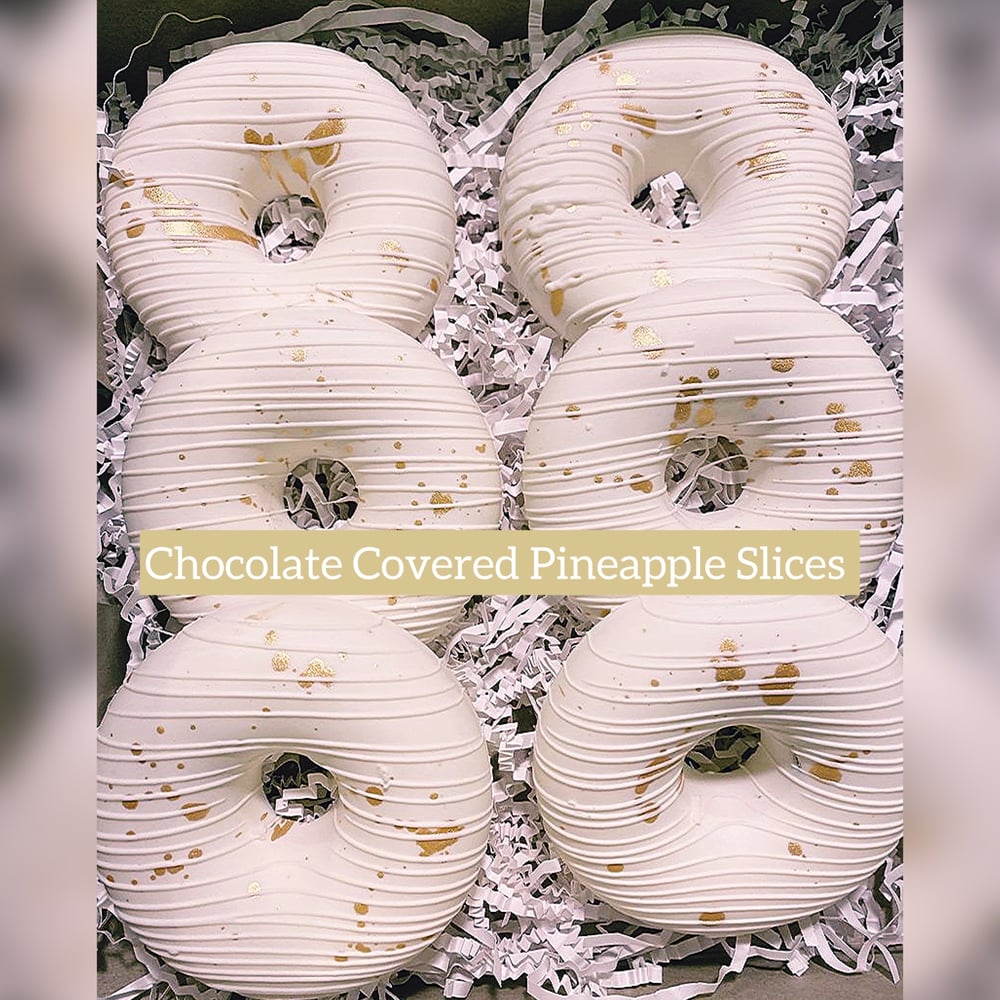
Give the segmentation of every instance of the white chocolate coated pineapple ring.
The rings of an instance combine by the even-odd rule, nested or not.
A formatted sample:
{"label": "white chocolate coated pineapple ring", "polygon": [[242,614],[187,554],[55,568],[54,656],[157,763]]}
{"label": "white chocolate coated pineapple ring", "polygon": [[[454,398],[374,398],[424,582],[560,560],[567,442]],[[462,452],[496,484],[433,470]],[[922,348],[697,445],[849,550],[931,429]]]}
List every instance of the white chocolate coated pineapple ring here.
{"label": "white chocolate coated pineapple ring", "polygon": [[[111,700],[98,737],[98,866],[117,914],[143,944],[177,969],[211,986],[258,998],[311,998],[360,987],[401,968],[448,924],[474,883],[486,846],[491,804],[489,759],[475,711],[454,676],[421,642],[382,617],[333,598],[297,598],[291,601],[244,600],[227,611],[203,617],[148,655]],[[337,800],[329,811],[308,823],[277,817],[260,784],[264,762],[283,753],[302,753],[336,778]]]}
{"label": "white chocolate coated pineapple ring", "polygon": [[[230,329],[193,345],[163,373],[145,398],[127,440],[122,473],[122,503],[131,541],[137,545],[141,530],[185,528],[272,530],[293,528],[283,501],[288,473],[309,459],[337,460],[347,466],[356,480],[359,502],[347,529],[497,528],[502,504],[499,464],[486,421],[468,390],[437,356],[396,329],[348,310],[332,308],[321,310],[282,310],[232,323]],[[424,638],[432,638],[458,612],[466,599],[460,596],[406,597],[354,597]],[[233,600],[222,596],[167,597],[162,600],[179,620],[184,622]]]}
{"label": "white chocolate coated pineapple ring", "polygon": [[[686,282],[665,296],[650,295],[612,314],[573,345],[540,393],[526,434],[522,478],[526,512],[531,528],[730,529],[841,529],[861,532],[861,586],[876,573],[902,517],[902,406],[888,373],[864,339],[836,314],[797,293],[735,279],[726,283]],[[688,437],[724,436],[739,447],[748,465],[746,485],[733,505],[710,513],[686,510],[670,501],[665,483],[666,464]],[[608,599],[579,598],[586,607],[608,607]]]}
{"label": "white chocolate coated pineapple ring", "polygon": [[[500,219],[504,253],[518,286],[544,321],[569,340],[575,340],[596,321],[647,292],[694,278],[728,280],[742,275],[814,296],[824,288],[842,249],[849,219],[853,184],[848,148],[834,113],[812,82],[784,58],[755,42],[717,32],[667,29],[598,49],[565,68],[543,88],[515,130],[505,161],[500,198]],[[699,224],[684,230],[667,230],[640,217],[630,201],[652,178],[676,170],[699,200]]]}
{"label": "white chocolate coated pineapple ring", "polygon": [[[289,43],[249,43],[224,48],[176,71],[147,98],[130,122],[116,150],[104,206],[109,252],[124,293],[150,331],[164,344],[169,360],[210,330],[243,313],[305,303],[344,303],[415,336],[422,329],[453,263],[455,220],[454,197],[440,149],[421,116],[395,86],[366,64],[318,45]],[[326,230],[308,257],[283,265],[266,260],[253,227],[261,207],[289,193],[309,197],[324,211]]]}
{"label": "white chocolate coated pineapple ring", "polygon": [[[642,924],[691,933],[727,935],[773,927],[814,913],[848,893],[873,872],[902,835],[902,662],[896,649],[862,612],[836,597],[708,598],[682,597],[634,599],[594,626],[555,678],[539,717],[533,763],[535,790],[549,840],[577,877],[603,899]],[[756,726],[763,736],[755,754],[733,773],[703,773],[684,766],[685,755],[722,726]]]}

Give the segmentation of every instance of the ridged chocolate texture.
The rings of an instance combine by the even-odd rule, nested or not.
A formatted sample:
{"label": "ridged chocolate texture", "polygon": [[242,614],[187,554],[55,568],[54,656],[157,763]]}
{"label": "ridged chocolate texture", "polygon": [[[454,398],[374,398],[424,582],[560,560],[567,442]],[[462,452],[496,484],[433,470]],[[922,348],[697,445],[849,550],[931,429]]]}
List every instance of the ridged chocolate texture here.
{"label": "ridged chocolate texture", "polygon": [[[292,43],[250,43],[224,48],[176,71],[148,97],[131,120],[115,152],[103,203],[109,252],[124,294],[172,359],[188,345],[240,315],[299,304],[346,304],[415,336],[424,326],[453,263],[455,223],[454,197],[440,149],[420,115],[394,85],[365,64],[324,47]],[[326,231],[308,257],[285,265],[266,260],[253,229],[263,205],[289,194],[309,197],[324,211]]]}
{"label": "ridged chocolate texture", "polygon": [[[301,463],[315,458],[341,461],[351,470],[358,487],[359,505],[346,525],[350,529],[497,528],[502,504],[499,463],[486,421],[469,392],[437,356],[397,330],[343,308],[278,309],[266,316],[254,315],[189,348],[161,375],[144,400],[127,441],[123,462],[122,503],[131,541],[137,546],[141,530],[194,529],[291,530],[283,497],[287,475]],[[461,608],[467,597],[399,597],[354,597],[425,639],[435,636]],[[181,622],[225,605],[232,598],[166,596],[164,602]]]}
{"label": "ridged chocolate texture", "polygon": [[[725,936],[776,926],[815,913],[850,892],[874,871],[903,833],[902,662],[896,649],[862,612],[836,597],[709,597],[635,598],[596,625],[567,659],[540,712],[533,762],[534,784],[546,831],[555,851],[597,896],[641,924],[696,934]],[[719,728],[739,724],[757,727],[763,735],[756,753],[732,773],[702,773],[684,765],[685,755]]]}
{"label": "ridged chocolate texture", "polygon": [[[559,72],[540,92],[516,128],[505,160],[500,197],[500,217],[504,254],[517,284],[542,319],[561,335],[573,341],[597,321],[648,292],[699,278],[725,281],[744,276],[814,296],[824,288],[842,249],[850,214],[853,180],[848,148],[832,109],[810,80],[785,59],[755,42],[717,32],[665,29],[597,49]],[[669,231],[640,217],[630,201],[653,177],[676,170],[698,199],[702,217],[696,226]]]}
{"label": "ridged chocolate texture", "polygon": [[[98,869],[119,916],[145,945],[175,968],[209,985],[255,998],[315,998],[367,985],[408,964],[455,916],[476,878],[485,850],[491,805],[489,759],[474,709],[454,677],[420,641],[381,617],[332,598],[299,598],[288,602],[254,599],[200,619],[150,654],[112,699],[98,735]],[[301,752],[335,776],[337,799],[330,811],[308,823],[281,818],[271,809],[261,787],[261,767],[270,756]]]}

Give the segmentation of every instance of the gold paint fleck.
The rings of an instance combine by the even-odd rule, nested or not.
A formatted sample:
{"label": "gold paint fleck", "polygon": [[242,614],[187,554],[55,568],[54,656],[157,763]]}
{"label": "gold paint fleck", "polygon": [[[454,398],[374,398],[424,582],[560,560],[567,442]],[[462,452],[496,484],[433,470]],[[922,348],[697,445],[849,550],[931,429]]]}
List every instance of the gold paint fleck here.
{"label": "gold paint fleck", "polygon": [[385,874],[385,872],[381,870],[380,870],[376,872],[376,876],[380,879],[384,878]]}
{"label": "gold paint fleck", "polygon": [[[795,684],[795,679],[801,675],[796,663],[782,663],[777,665],[774,674],[767,675],[769,682],[759,684],[762,691],[784,691],[791,692]],[[793,695],[789,694],[766,694],[762,696],[765,704],[772,705],[782,705],[790,701]]]}
{"label": "gold paint fleck", "polygon": [[747,398],[743,406],[748,409],[751,409],[757,406],[760,398],[754,395]]}
{"label": "gold paint fleck", "polygon": [[785,173],[787,162],[787,156],[775,147],[773,143],[765,143],[759,147],[759,152],[752,156],[737,161],[737,167],[746,164],[745,176],[750,177],[757,177],[765,180],[780,176]]}
{"label": "gold paint fleck", "polygon": [[790,841],[787,845],[787,849],[789,854],[800,857],[804,856],[802,846],[799,842]]}
{"label": "gold paint fleck", "polygon": [[384,796],[384,792],[382,788],[376,785],[369,785],[365,791],[366,799],[368,803],[374,806],[378,806],[382,803]]}
{"label": "gold paint fleck", "polygon": [[616,86],[620,87],[633,86],[637,83],[636,77],[632,73],[626,72],[618,74],[616,78]]}
{"label": "gold paint fleck", "polygon": [[621,157],[623,154],[622,146],[616,143],[611,145],[611,149],[614,154]]}
{"label": "gold paint fleck", "polygon": [[702,404],[696,412],[694,417],[696,426],[702,427],[713,422],[715,418],[715,412],[713,404],[710,401]]}
{"label": "gold paint fleck", "polygon": [[333,670],[326,666],[322,659],[318,658],[314,658],[308,662],[305,670],[303,672],[303,676],[333,678],[335,675]]}
{"label": "gold paint fleck", "polygon": [[430,792],[429,798],[432,800],[437,800],[439,797],[439,793],[435,792],[431,793]]}
{"label": "gold paint fleck", "polygon": [[576,139],[570,139],[567,144],[571,148],[578,148],[580,145],[580,140]]}
{"label": "gold paint fleck", "polygon": [[759,102],[776,110],[779,116],[793,120],[800,119],[806,116],[809,106],[801,92],[795,91],[762,91],[757,92],[756,97]]}
{"label": "gold paint fleck", "polygon": [[793,448],[788,451],[786,455],[787,458],[795,458],[804,457],[807,453],[806,449],[802,448]]}
{"label": "gold paint fleck", "polygon": [[573,111],[576,106],[575,100],[563,100],[552,113],[553,115]]}
{"label": "gold paint fleck", "polygon": [[296,820],[290,818],[278,822],[272,829],[270,837],[271,843],[285,835],[292,827]]}
{"label": "gold paint fleck", "polygon": [[785,373],[791,371],[795,363],[793,359],[789,358],[779,358],[775,359],[772,359],[770,363],[771,369],[776,372]]}
{"label": "gold paint fleck", "polygon": [[773,456],[773,450],[768,448],[760,448],[755,451],[754,457],[759,458],[767,458]]}
{"label": "gold paint fleck", "polygon": [[699,916],[699,920],[703,922],[719,922],[725,920],[725,913],[718,911],[710,911],[708,912],[702,912]]}
{"label": "gold paint fleck", "polygon": [[[715,680],[718,682],[730,682],[744,679],[746,672],[742,666],[736,665],[715,667]],[[726,658],[730,660],[735,658]]]}
{"label": "gold paint fleck", "polygon": [[129,238],[136,238],[142,235],[145,229],[145,224],[133,219],[126,229],[126,236]]}
{"label": "gold paint fleck", "polygon": [[274,655],[271,662],[273,670],[277,672],[282,672],[288,669],[290,663],[290,659],[287,653],[283,652],[279,652]]}
{"label": "gold paint fleck", "polygon": [[355,944],[355,946],[358,951],[364,953],[368,953],[372,950],[370,947],[362,943]]}
{"label": "gold paint fleck", "polygon": [[653,285],[656,287],[667,287],[672,284],[672,280],[667,270],[662,268],[656,270],[652,276],[651,280]]}
{"label": "gold paint fleck", "polygon": [[443,515],[448,513],[455,508],[453,498],[448,492],[436,491],[430,496],[430,502],[434,511],[435,515]]}
{"label": "gold paint fleck", "polygon": [[398,271],[402,272],[409,262],[409,259],[400,243],[394,239],[386,239],[381,241],[379,248],[381,257],[386,260],[395,264]]}
{"label": "gold paint fleck", "polygon": [[563,289],[555,289],[550,292],[549,297],[550,310],[556,317],[561,312],[564,304],[564,293]]}
{"label": "gold paint fleck", "polygon": [[138,800],[122,800],[122,806],[127,810],[135,810],[138,805]]}
{"label": "gold paint fleck", "polygon": [[484,442],[475,446],[475,451],[481,454],[485,454],[487,446]]}
{"label": "gold paint fleck", "polygon": [[607,869],[609,872],[616,873],[623,871],[624,865],[620,863],[612,863],[607,865]]}
{"label": "gold paint fleck", "polygon": [[257,881],[253,881],[248,884],[247,891],[249,895],[256,895],[260,893],[261,889],[261,884]]}
{"label": "gold paint fleck", "polygon": [[274,645],[278,638],[278,633],[274,630],[269,630],[264,637],[265,643],[268,645]]}
{"label": "gold paint fleck", "polygon": [[434,840],[428,840],[427,837],[450,833],[456,833],[462,830],[462,825],[435,828],[413,827],[407,827],[408,832],[418,835],[417,844],[421,849],[421,857],[431,856],[457,843],[458,837],[454,837]]}
{"label": "gold paint fleck", "polygon": [[840,769],[826,765],[817,763],[810,766],[810,773],[822,780],[830,782],[840,782],[842,779],[842,773]]}
{"label": "gold paint fleck", "polygon": [[[304,137],[308,142],[320,139],[328,139],[343,133],[346,127],[346,122],[340,118],[323,120]],[[340,155],[342,143],[338,142],[333,142],[310,148],[308,152],[315,164],[321,166],[332,165]]]}
{"label": "gold paint fleck", "polygon": [[884,519],[880,521],[880,527],[884,528],[888,527],[888,521]]}
{"label": "gold paint fleck", "polygon": [[840,433],[856,433],[862,430],[861,424],[856,420],[844,418],[839,418],[834,425],[835,432]]}
{"label": "gold paint fleck", "polygon": [[339,962],[344,962],[348,961],[348,956],[343,956],[338,955],[334,957],[334,961]]}
{"label": "gold paint fleck", "polygon": [[718,367],[713,367],[708,368],[707,374],[710,379],[716,379],[720,376],[720,371]]}
{"label": "gold paint fleck", "polygon": [[846,408],[844,402],[832,402],[827,405],[825,413],[828,415],[844,414]]}
{"label": "gold paint fleck", "polygon": [[306,358],[306,353],[304,349],[300,348],[295,348],[292,352],[291,356],[293,361],[298,362],[303,362]]}
{"label": "gold paint fleck", "polygon": [[573,419],[579,419],[580,407],[576,404],[570,404],[566,406],[565,411],[566,413],[571,415],[570,418]]}
{"label": "gold paint fleck", "polygon": [[406,468],[406,463],[402,461],[397,461],[395,464],[395,469],[401,470]]}
{"label": "gold paint fleck", "polygon": [[852,462],[848,472],[847,476],[851,478],[856,478],[871,477],[873,474],[873,468],[871,462],[864,460]]}
{"label": "gold paint fleck", "polygon": [[650,686],[652,687],[656,687],[660,686],[660,682],[658,679],[654,678],[650,680]]}
{"label": "gold paint fleck", "polygon": [[356,902],[354,905],[354,910],[357,914],[362,915],[367,914],[369,910],[369,906],[364,903]]}
{"label": "gold paint fleck", "polygon": [[623,120],[639,127],[641,134],[648,136],[652,135],[656,127],[656,120],[648,114],[647,110],[643,105],[631,102],[625,102],[621,106]]}
{"label": "gold paint fleck", "polygon": [[387,597],[387,604],[390,606],[395,606],[398,602],[398,597],[394,596]]}
{"label": "gold paint fleck", "polygon": [[131,754],[134,756],[140,756],[143,751],[142,747],[135,743],[130,749]]}
{"label": "gold paint fleck", "polygon": [[156,732],[159,734],[163,734],[165,733],[165,729],[162,725],[158,725],[156,728]]}
{"label": "gold paint fleck", "polygon": [[185,817],[189,821],[197,821],[205,818],[208,814],[211,807],[202,802],[191,802],[182,805],[181,810]]}
{"label": "gold paint fleck", "polygon": [[558,135],[564,135],[570,133],[572,129],[572,123],[561,123],[555,126],[555,133]]}
{"label": "gold paint fleck", "polygon": [[662,341],[656,332],[646,326],[637,326],[632,334],[633,344],[638,348],[648,348],[642,352],[647,359],[654,360],[663,356],[665,352],[662,348]]}
{"label": "gold paint fleck", "polygon": [[733,108],[730,106],[722,109],[722,115],[727,117],[733,114]]}
{"label": "gold paint fleck", "polygon": [[252,497],[244,495],[240,499],[240,503],[249,506],[253,506],[253,501]]}
{"label": "gold paint fleck", "polygon": [[839,495],[839,490],[835,487],[830,486],[826,490],[826,495]]}
{"label": "gold paint fleck", "polygon": [[630,488],[634,491],[649,494],[653,491],[653,483],[648,479],[641,478],[641,474],[636,474],[631,477]]}
{"label": "gold paint fleck", "polygon": [[594,478],[594,482],[597,483],[602,483],[603,481],[603,476],[599,475],[595,475]]}
{"label": "gold paint fleck", "polygon": [[571,476],[572,474],[572,470],[567,468],[563,470],[562,474],[564,475],[562,476]]}
{"label": "gold paint fleck", "polygon": [[188,859],[194,860],[202,856],[203,852],[200,848],[192,848],[188,853]]}
{"label": "gold paint fleck", "polygon": [[431,291],[437,293],[440,287],[440,283],[436,277],[431,277],[428,286]]}
{"label": "gold paint fleck", "polygon": [[663,755],[655,758],[649,762],[646,769],[639,776],[639,780],[635,787],[634,791],[637,796],[642,796],[648,789],[653,779],[667,772],[668,768],[664,766],[668,763],[670,757]]}

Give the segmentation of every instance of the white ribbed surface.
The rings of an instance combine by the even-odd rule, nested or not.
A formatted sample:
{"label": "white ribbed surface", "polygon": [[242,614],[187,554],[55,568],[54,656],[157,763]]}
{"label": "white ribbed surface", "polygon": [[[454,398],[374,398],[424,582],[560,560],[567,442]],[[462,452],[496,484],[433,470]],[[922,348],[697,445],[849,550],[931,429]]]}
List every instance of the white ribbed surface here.
{"label": "white ribbed surface", "polygon": [[[293,530],[283,502],[286,476],[309,458],[340,460],[352,471],[358,487],[359,505],[348,528],[497,528],[501,503],[499,463],[486,421],[468,390],[437,356],[399,331],[345,309],[282,310],[232,323],[229,330],[191,346],[157,381],[145,399],[127,441],[122,478],[123,510],[134,545],[143,529],[187,529]],[[455,615],[467,598],[457,597],[355,597],[425,639],[433,636]],[[218,596],[166,597],[163,602],[180,621],[187,621],[233,599]]]}
{"label": "white ribbed surface", "polygon": [[[297,598],[293,601],[245,600],[235,608],[201,618],[147,657],[116,694],[100,727],[98,743],[98,866],[118,914],[150,950],[204,983],[255,998],[312,998],[364,985],[407,964],[454,916],[474,882],[485,850],[491,804],[489,759],[473,707],[449,671],[422,643],[383,618],[331,598]],[[261,789],[261,766],[269,756],[292,751],[306,754],[337,779],[339,799],[329,812],[310,823],[278,820]]]}
{"label": "white ribbed surface", "polygon": [[[692,281],[636,301],[595,326],[569,351],[538,397],[526,437],[523,470],[525,505],[531,528],[732,529],[847,529],[861,532],[861,586],[870,580],[890,547],[902,515],[902,406],[887,371],[863,338],[838,316],[800,294],[734,278],[724,283]],[[686,510],[668,500],[664,478],[667,462],[687,436],[723,435],[738,444],[749,465],[744,491],[732,506],[709,514]],[[614,602],[593,598],[580,601],[593,608]]]}
{"label": "white ribbed surface", "polygon": [[[115,152],[112,175],[120,178],[107,186],[104,207],[109,252],[124,295],[172,359],[189,344],[243,314],[304,303],[344,303],[415,336],[424,326],[453,263],[455,220],[454,197],[440,149],[422,118],[395,86],[363,62],[312,44],[254,43],[227,47],[176,71],[146,99],[130,123]],[[313,198],[326,215],[326,232],[307,258],[283,265],[267,261],[253,232],[262,205],[291,193]]]}
{"label": "white ribbed surface", "polygon": [[[888,854],[902,833],[902,662],[896,649],[860,611],[835,597],[636,598],[596,625],[569,657],[552,686],[539,718],[533,763],[534,785],[547,833],[557,853],[597,896],[644,925],[722,936],[780,925],[824,908],[863,881]],[[763,734],[759,749],[740,770],[727,774],[700,773],[682,765],[685,754],[720,727],[736,724],[757,726]]]}
{"label": "white ribbed surface", "polygon": [[[598,49],[562,70],[540,92],[518,125],[506,156],[500,196],[501,232],[505,255],[519,287],[545,322],[572,341],[598,320],[648,292],[697,277],[725,282],[743,276],[815,296],[823,289],[840,254],[849,221],[853,184],[848,149],[834,113],[812,82],[783,57],[754,42],[717,32],[667,28]],[[695,227],[668,231],[643,219],[631,206],[631,199],[648,181],[671,170],[679,173],[698,199],[702,217]]]}

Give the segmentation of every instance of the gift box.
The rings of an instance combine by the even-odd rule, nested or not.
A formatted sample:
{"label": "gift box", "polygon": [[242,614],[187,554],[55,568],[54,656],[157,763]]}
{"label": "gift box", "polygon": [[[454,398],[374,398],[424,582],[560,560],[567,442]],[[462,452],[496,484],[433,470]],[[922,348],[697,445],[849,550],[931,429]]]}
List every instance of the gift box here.
{"label": "gift box", "polygon": [[[541,86],[564,66],[593,48],[663,25],[721,29],[769,45],[808,74],[836,108],[853,156],[855,192],[847,244],[821,303],[846,319],[869,342],[902,391],[901,271],[902,165],[901,9],[898,4],[861,0],[825,9],[802,0],[677,9],[600,0],[590,5],[565,0],[502,5],[441,2],[389,8],[366,3],[188,4],[180,15],[169,4],[142,8],[104,0],[99,5],[98,175],[104,185],[113,144],[138,104],[175,67],[232,40],[300,40],[331,46],[375,67],[405,92],[430,125],[444,152],[456,195],[459,223],[454,269],[420,341],[453,368],[486,415],[503,463],[504,528],[525,527],[520,485],[520,454],[532,404],[566,348],[515,289],[503,259],[497,223],[497,184],[512,129]],[[448,661],[475,704],[494,760],[494,818],[486,864],[463,911],[408,971],[376,986],[380,996],[501,994],[533,997],[650,995],[665,1000],[719,992],[730,997],[814,993],[857,998],[890,995],[897,980],[901,941],[901,852],[894,854],[861,888],[815,917],[758,934],[720,940],[641,928],[593,897],[550,852],[532,795],[530,761],[534,723],[549,684],[589,624],[569,599],[522,596],[474,598],[433,649]],[[144,395],[165,366],[163,353],[125,302],[102,240],[98,242],[102,311],[99,320],[99,684],[102,709],[127,671],[180,628],[157,600],[139,594],[137,562],[126,540],[119,481],[124,443]],[[138,999],[183,996],[228,1000],[228,995],[180,976],[129,938],[100,890],[97,919],[102,995]],[[719,442],[701,440],[668,470],[677,501],[701,510],[731,502],[741,485],[738,466],[719,455]],[[301,527],[329,527],[350,502],[350,485],[337,470],[314,462],[288,486],[289,515]],[[855,601],[895,643],[902,637],[902,543],[900,535],[871,585]],[[698,203],[677,173],[653,179],[634,201],[637,210],[667,229],[697,224]],[[269,252],[287,260],[307,251],[319,231],[309,206],[291,199],[260,220]],[[699,750],[698,766],[723,768],[746,751],[740,732]]]}

